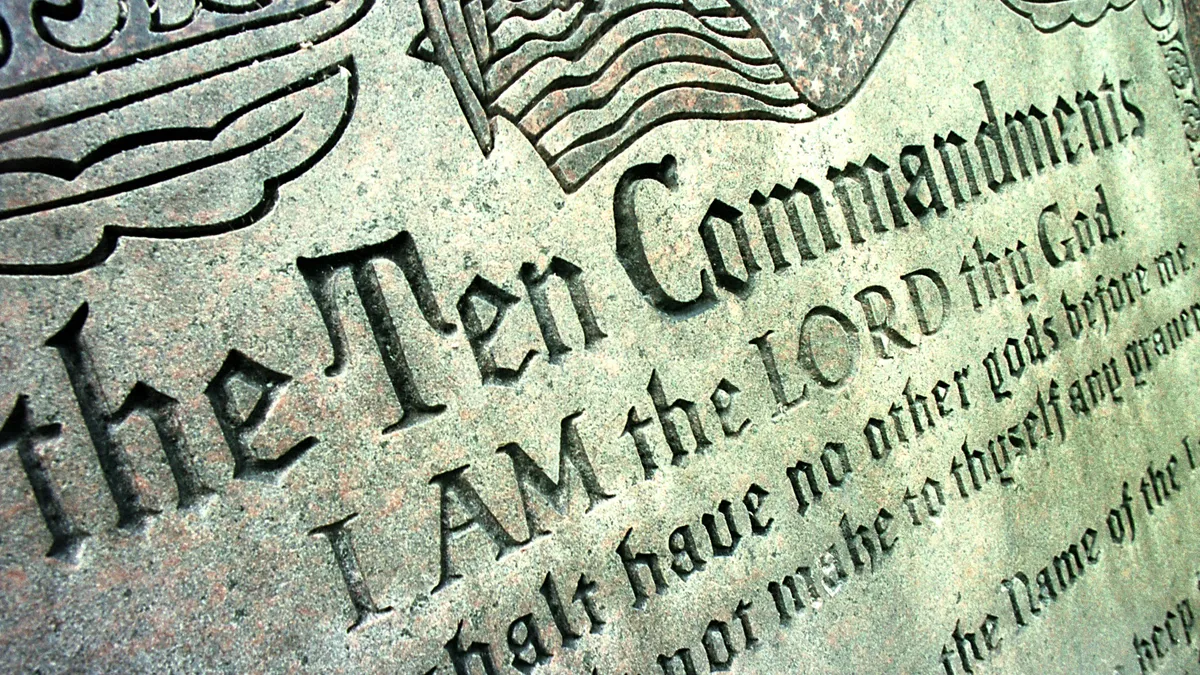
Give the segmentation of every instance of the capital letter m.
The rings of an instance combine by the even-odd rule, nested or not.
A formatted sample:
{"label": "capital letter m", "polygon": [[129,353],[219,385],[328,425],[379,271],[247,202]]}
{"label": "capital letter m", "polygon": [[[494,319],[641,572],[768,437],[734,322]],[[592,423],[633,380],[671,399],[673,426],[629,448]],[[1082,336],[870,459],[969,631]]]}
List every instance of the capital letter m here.
{"label": "capital letter m", "polygon": [[531,502],[531,493],[535,493],[561,516],[567,516],[572,494],[571,488],[576,474],[588,498],[588,512],[598,503],[612,497],[601,486],[574,423],[584,413],[580,411],[564,417],[561,423],[558,480],[552,480],[542,468],[516,443],[508,443],[497,450],[508,455],[512,461],[515,478],[522,503],[530,537],[545,535],[550,532],[538,511],[544,515],[544,509],[536,510]]}

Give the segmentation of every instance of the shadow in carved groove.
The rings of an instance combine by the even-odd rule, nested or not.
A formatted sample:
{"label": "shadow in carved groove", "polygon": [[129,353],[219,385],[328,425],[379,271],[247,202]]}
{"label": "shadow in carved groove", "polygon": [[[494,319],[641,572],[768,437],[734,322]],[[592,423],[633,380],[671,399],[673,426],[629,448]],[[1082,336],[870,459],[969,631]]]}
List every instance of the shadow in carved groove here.
{"label": "shadow in carved groove", "polygon": [[0,15],[0,68],[3,68],[7,63],[11,54],[12,48],[12,42],[11,33],[8,28],[7,24]]}

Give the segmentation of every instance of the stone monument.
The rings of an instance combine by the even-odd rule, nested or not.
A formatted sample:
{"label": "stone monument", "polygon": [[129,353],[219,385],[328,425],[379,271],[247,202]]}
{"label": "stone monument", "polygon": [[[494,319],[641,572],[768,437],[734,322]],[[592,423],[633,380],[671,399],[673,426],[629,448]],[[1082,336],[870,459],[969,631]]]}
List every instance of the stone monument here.
{"label": "stone monument", "polygon": [[412,675],[705,675],[709,673],[1200,673],[1200,90],[1195,71],[1197,4],[1170,0],[2,0],[0,15],[0,665],[5,672],[373,672]]}

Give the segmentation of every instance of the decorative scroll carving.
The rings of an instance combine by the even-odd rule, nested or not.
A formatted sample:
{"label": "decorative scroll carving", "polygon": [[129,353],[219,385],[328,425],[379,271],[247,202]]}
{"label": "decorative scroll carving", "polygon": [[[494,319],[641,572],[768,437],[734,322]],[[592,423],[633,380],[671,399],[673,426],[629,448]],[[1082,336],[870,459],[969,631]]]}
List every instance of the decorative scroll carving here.
{"label": "decorative scroll carving", "polygon": [[61,5],[44,0],[39,0],[32,5],[30,15],[38,35],[48,43],[65,51],[81,53],[99,50],[109,44],[125,26],[128,17],[126,4],[117,0],[73,0]]}
{"label": "decorative scroll carving", "polygon": [[1089,26],[1095,24],[1111,9],[1119,11],[1128,8],[1135,0],[1003,0],[1004,4],[1017,13],[1028,18],[1039,31],[1052,32],[1072,23],[1081,26]]}
{"label": "decorative scroll carving", "polygon": [[[339,32],[359,19],[371,3],[363,0],[221,0],[199,2],[195,0],[23,0],[0,7],[0,24],[7,24],[8,39],[0,41],[11,43],[11,61],[0,57],[0,100],[95,73],[121,68],[136,62],[252,30],[280,28],[294,36],[286,42],[319,41],[328,38],[327,31]],[[273,48],[284,46],[277,41]]]}
{"label": "decorative scroll carving", "polygon": [[593,0],[501,0],[496,2],[420,0],[426,30],[410,45],[409,54],[441,64],[483,154],[489,154],[494,144],[493,122],[498,116],[510,120],[526,135],[565,191],[574,191],[613,157],[655,127],[677,119],[805,121],[836,110],[853,96],[880,56],[894,28],[911,0],[872,0],[855,4],[831,0],[798,4],[769,0],[618,0],[610,3]]}
{"label": "decorative scroll carving", "polygon": [[1189,147],[1189,152],[1198,177],[1200,179],[1200,101],[1193,69],[1180,27],[1182,12],[1178,0],[1142,0],[1141,4],[1144,16],[1149,24],[1156,32],[1156,38],[1160,46],[1166,68],[1181,112],[1183,128]]}
{"label": "decorative scroll carving", "polygon": [[[214,235],[245,227],[263,218],[275,204],[279,188],[319,162],[339,140],[354,111],[359,77],[352,57],[336,53],[324,59],[307,52],[357,22],[372,6],[374,0],[129,0],[36,0],[23,12],[0,7],[0,237],[0,274],[70,274],[95,266],[112,254],[121,236],[176,238]],[[76,80],[91,73],[104,79],[100,87],[86,87]],[[255,31],[254,40],[242,39],[247,31]]]}

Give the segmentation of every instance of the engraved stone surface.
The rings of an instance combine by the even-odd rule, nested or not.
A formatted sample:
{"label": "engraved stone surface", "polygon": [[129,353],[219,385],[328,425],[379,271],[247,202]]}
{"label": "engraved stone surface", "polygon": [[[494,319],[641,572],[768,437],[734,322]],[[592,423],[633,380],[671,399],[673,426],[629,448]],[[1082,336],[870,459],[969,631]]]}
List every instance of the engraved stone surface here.
{"label": "engraved stone surface", "polygon": [[1200,2],[1178,0],[0,0],[0,670],[7,672],[382,672],[409,675],[705,675],[709,673],[1200,673],[1200,340]]}

